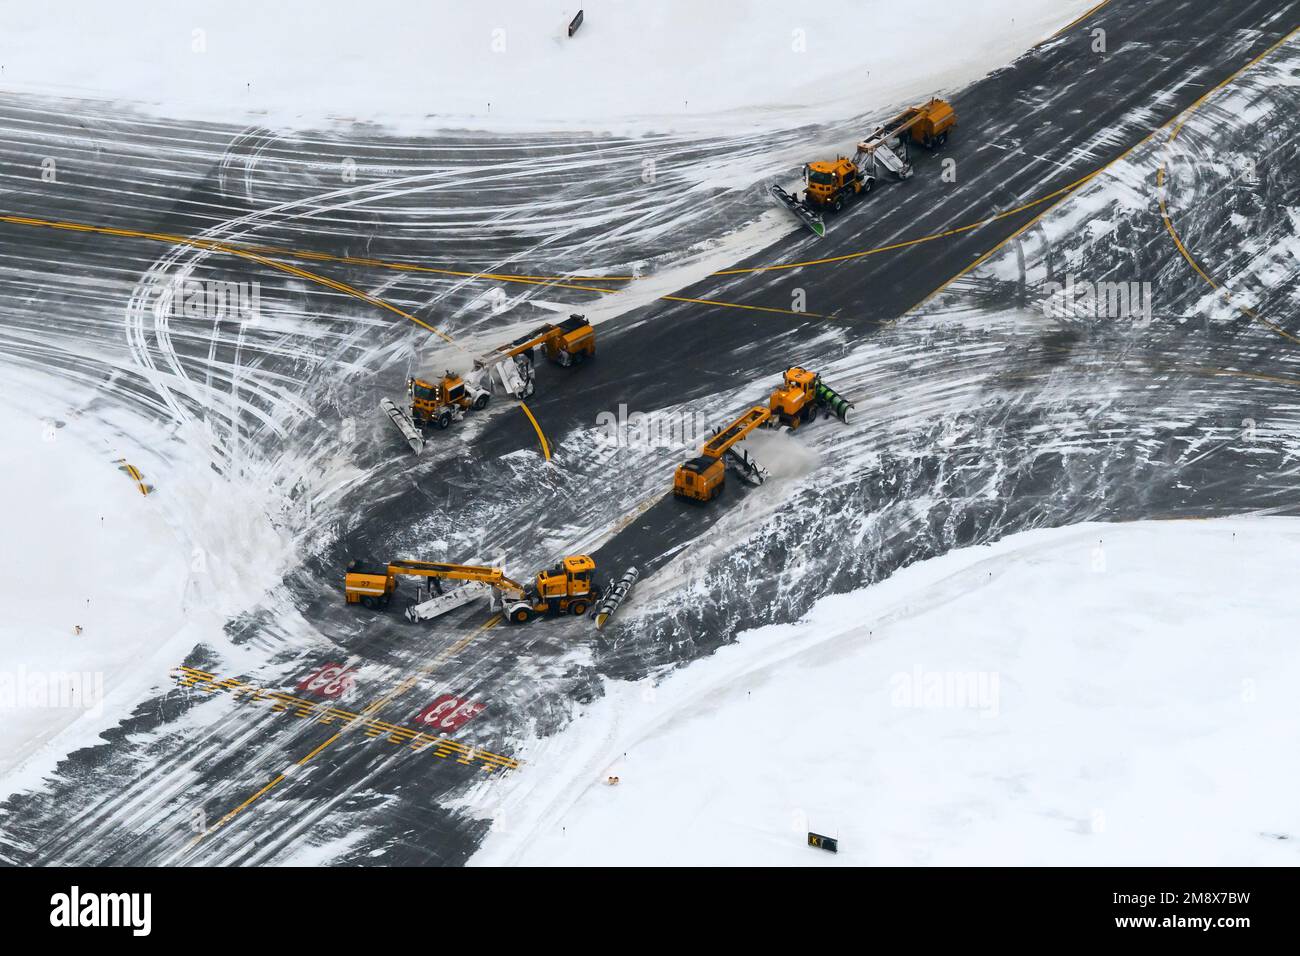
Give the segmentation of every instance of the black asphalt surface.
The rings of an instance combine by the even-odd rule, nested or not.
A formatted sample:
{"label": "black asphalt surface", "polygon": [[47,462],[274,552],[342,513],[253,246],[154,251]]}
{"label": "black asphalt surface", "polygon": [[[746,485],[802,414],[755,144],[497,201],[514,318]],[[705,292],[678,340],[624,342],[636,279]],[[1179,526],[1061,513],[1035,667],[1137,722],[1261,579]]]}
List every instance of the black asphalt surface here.
{"label": "black asphalt surface", "polygon": [[[988,219],[1066,187],[1119,156],[1296,26],[1297,5],[1260,0],[1220,6],[1188,0],[1165,3],[1112,3],[1068,33],[950,97],[960,124],[939,155],[913,149],[917,173],[904,183],[883,179],[871,195],[830,222],[823,240],[802,232],[734,268],[757,268],[846,255],[884,247]],[[616,394],[632,408],[652,409],[743,382],[760,367],[779,372],[787,356],[797,361],[810,334],[828,323],[684,303],[660,303],[623,319],[626,330],[602,328],[602,362],[585,372],[581,389],[546,388],[529,405],[555,444],[569,428],[590,426],[593,395]],[[840,262],[746,276],[716,276],[678,293],[681,297],[790,309],[796,288],[806,290],[808,311],[825,315],[852,340],[903,314],[1044,210],[1039,204],[971,231],[896,251]],[[536,443],[528,422],[509,417],[483,440],[486,457]],[[942,183],[940,159],[956,160],[957,183]],[[1106,29],[1109,54],[1092,53],[1094,28]]]}
{"label": "black asphalt surface", "polygon": [[[347,556],[426,553],[429,543],[470,527],[484,553],[509,553],[512,569],[548,564],[586,509],[615,501],[627,524],[592,550],[601,569],[659,569],[747,498],[739,488],[709,510],[656,496],[672,475],[566,456],[541,466],[532,426],[518,413],[495,415],[446,455],[413,462],[386,431],[364,429],[357,460],[375,478],[341,498],[321,546],[258,608],[228,624],[231,641],[261,653],[270,670],[304,672],[324,660],[348,660],[364,668],[359,705],[380,701],[379,718],[401,724],[445,688],[490,703],[466,731],[477,746],[510,755],[523,739],[561,728],[607,677],[638,679],[710,652],[750,623],[798,618],[820,596],[869,583],[919,558],[1041,524],[1286,507],[1285,460],[1226,447],[1206,458],[1197,444],[1205,423],[1185,410],[1216,405],[1216,425],[1235,426],[1262,399],[1209,392],[1211,376],[1161,364],[1194,353],[1204,367],[1278,371],[1275,340],[1181,329],[1156,334],[1115,362],[1111,343],[1071,334],[1022,342],[954,328],[946,345],[899,352],[914,366],[873,370],[845,384],[857,400],[913,380],[942,384],[941,349],[995,345],[980,370],[998,385],[953,421],[951,451],[915,456],[903,448],[872,449],[873,460],[745,538],[745,548],[711,562],[707,597],[596,640],[583,621],[553,622],[474,633],[484,615],[469,610],[425,628],[339,606],[338,579]],[[0,860],[12,863],[227,864],[286,862],[305,846],[333,847],[332,861],[455,866],[469,858],[498,812],[492,780],[478,768],[364,738],[305,720],[179,690],[146,702],[100,746],[72,753],[41,790],[15,796],[0,808]],[[1296,3],[1118,2],[952,98],[961,126],[942,154],[920,154],[912,181],[883,183],[865,202],[832,220],[825,240],[798,233],[739,267],[759,267],[857,253],[986,219],[1063,188],[1118,157],[1300,23]],[[572,372],[544,369],[530,407],[554,448],[620,403],[642,411],[719,397],[794,363],[830,368],[1048,207],[1040,204],[957,235],[839,263],[708,279],[677,295],[788,310],[798,288],[817,318],[663,301],[602,325],[598,359]],[[83,149],[88,157],[110,142],[102,167],[80,167],[95,182],[137,181],[129,204],[38,194],[18,179],[3,181],[5,212],[189,235],[225,222],[241,202],[240,155],[260,156],[250,194],[282,184],[286,204],[367,142],[366,131],[289,139],[251,131],[231,148],[231,130],[183,127],[188,149],[163,148],[180,130],[84,104],[100,116]],[[627,261],[593,226],[544,251],[535,240],[554,225],[541,221],[480,240],[482,212],[462,208],[440,220],[410,195],[407,218],[354,211],[268,221],[256,240],[349,255],[414,258],[451,265],[466,242],[483,242],[482,263],[509,261],[513,272],[545,271],[559,254],[594,269]],[[37,368],[61,361],[31,344],[45,312],[96,307],[165,249],[145,239],[72,234],[2,223],[4,297],[13,317],[2,344],[9,360]],[[285,436],[251,435],[272,448],[328,443],[350,406],[370,408],[401,371],[412,330],[358,311],[355,301],[268,276],[266,295],[287,311],[308,310],[324,330],[319,366],[265,352],[290,389],[331,396],[327,414]],[[1135,254],[1168,291],[1166,310],[1189,313],[1203,292],[1149,211],[1132,225]],[[465,287],[396,274],[376,293],[417,314],[451,308],[456,333],[478,329]],[[375,143],[372,164],[479,163],[491,139],[469,136],[406,146]],[[114,367],[87,368],[65,347],[61,366],[90,386],[112,383],[145,414],[168,415],[146,381]],[[49,147],[41,123],[22,103],[0,103],[10,131],[31,124],[28,141],[11,132],[5,150],[28,164]],[[646,208],[676,228],[637,251],[648,262],[697,237],[687,205]],[[615,179],[568,180],[561,165],[543,175],[577,209]],[[1033,437],[1053,421],[1077,448],[1114,449],[1104,468]],[[930,495],[942,499],[920,518],[890,517],[863,537],[863,516]],[[312,759],[214,833],[196,831],[196,814],[210,825],[309,754]],[[752,214],[762,196],[715,196],[698,211],[704,219]],[[1058,397],[1054,370],[1100,349],[1108,369],[1073,368],[1078,394]],[[376,289],[373,271],[334,262],[310,267],[366,290]],[[539,137],[508,154],[521,164],[569,147]],[[378,342],[385,357],[336,386],[326,369],[371,357]],[[199,646],[185,663],[231,677],[215,647]],[[510,178],[496,201],[522,211],[535,195]],[[50,291],[33,265],[88,279]],[[591,140],[580,151],[661,149],[665,145]],[[976,303],[1015,302],[1012,288],[965,290]],[[276,601],[292,606],[313,632],[309,641],[284,622]],[[779,588],[789,567],[807,559],[820,571]],[[1092,52],[1092,28],[1106,29],[1109,54]],[[956,160],[956,183],[939,181],[941,159]],[[1115,389],[1106,402],[1087,395],[1089,382]],[[179,343],[183,359],[202,355],[207,343]],[[1294,197],[1295,183],[1279,175],[1277,200]],[[394,698],[403,678],[423,669],[427,676]],[[1125,415],[1142,406],[1154,411],[1145,423]],[[182,406],[202,409],[202,397],[180,396]],[[1294,149],[1294,125],[1276,147]]]}

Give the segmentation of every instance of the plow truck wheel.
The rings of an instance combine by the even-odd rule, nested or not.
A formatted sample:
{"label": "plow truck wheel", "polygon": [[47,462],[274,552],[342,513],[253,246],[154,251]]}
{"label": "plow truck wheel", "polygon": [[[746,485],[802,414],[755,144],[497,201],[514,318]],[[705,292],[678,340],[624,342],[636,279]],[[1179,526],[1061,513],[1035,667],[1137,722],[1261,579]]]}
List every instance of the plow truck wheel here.
{"label": "plow truck wheel", "polygon": [[439,414],[435,421],[435,423],[439,429],[446,429],[451,423],[452,417],[449,411],[445,410]]}
{"label": "plow truck wheel", "polygon": [[531,609],[525,606],[514,608],[510,613],[510,621],[515,624],[524,624],[531,620],[532,614]]}
{"label": "plow truck wheel", "polygon": [[376,599],[371,596],[367,595],[362,597],[362,603],[365,608],[373,610],[376,609],[377,605]]}
{"label": "plow truck wheel", "polygon": [[474,400],[473,405],[474,410],[481,411],[488,405],[489,399],[489,395],[486,393],[481,394]]}
{"label": "plow truck wheel", "polygon": [[842,197],[837,197],[833,204],[833,208],[836,213],[840,212],[843,208],[843,201]]}
{"label": "plow truck wheel", "polygon": [[587,603],[583,601],[577,601],[570,605],[570,610],[573,615],[581,617],[587,611]]}

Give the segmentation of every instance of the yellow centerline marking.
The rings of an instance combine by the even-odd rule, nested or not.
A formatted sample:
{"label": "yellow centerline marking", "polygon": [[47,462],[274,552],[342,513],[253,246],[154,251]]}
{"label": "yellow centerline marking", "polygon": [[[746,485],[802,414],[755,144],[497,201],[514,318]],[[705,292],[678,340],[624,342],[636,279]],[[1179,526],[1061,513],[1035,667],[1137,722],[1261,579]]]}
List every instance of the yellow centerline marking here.
{"label": "yellow centerline marking", "polygon": [[[932,241],[975,229],[1026,210],[1076,188],[1101,171],[1100,169],[1067,186],[1017,207],[976,222],[922,237],[844,255],[784,264],[724,270],[711,274],[716,276],[723,275],[734,275],[799,268],[806,266],[841,262],[908,247]],[[1102,1],[1054,33],[1052,39],[1066,32],[1109,4],[1111,0]]]}
{"label": "yellow centerline marking", "polygon": [[545,460],[549,462],[551,459],[551,454],[548,442],[537,420],[531,411],[525,403],[521,402],[520,407],[528,418],[536,432],[541,443],[542,448]]}
{"label": "yellow centerline marking", "polygon": [[786,263],[722,270],[711,274],[715,276],[741,275],[794,269],[853,260],[930,242],[976,229],[1004,218],[1012,216],[1074,190],[1104,170],[1105,165],[1089,173],[1072,183],[1014,208],[974,222],[942,231],[869,249],[823,258]]}
{"label": "yellow centerline marking", "polygon": [[479,279],[575,289],[583,291],[608,292],[615,290],[600,288],[590,288],[572,283],[587,282],[626,282],[638,278],[633,276],[607,275],[542,276],[456,270],[367,257],[345,256],[321,252],[283,247],[235,244],[234,247],[265,254],[406,272],[437,275],[475,280]]}
{"label": "yellow centerline marking", "polygon": [[[320,252],[296,250],[278,247],[227,243],[179,235],[96,225],[64,220],[53,220],[12,215],[0,215],[0,222],[54,229],[153,241],[174,245],[179,244],[242,256],[275,255],[345,264],[353,264],[474,279],[565,287],[569,277],[552,277],[452,270],[359,257],[341,256]],[[633,277],[611,276],[576,276],[571,281],[585,282],[598,281],[624,281]],[[584,291],[607,292],[611,290],[571,286]]]}
{"label": "yellow centerline marking", "polygon": [[280,774],[238,806],[233,809],[223,816],[212,829],[200,834],[191,842],[191,846],[195,845],[209,833],[214,832],[232,819],[245,808],[253,803],[280,783],[287,778]]}
{"label": "yellow centerline marking", "polygon": [[424,328],[451,343],[452,339],[444,333],[402,309],[346,284],[248,250],[216,241],[69,222],[0,214],[0,222],[69,231],[158,241],[232,255],[293,275],[338,291],[394,313]]}
{"label": "yellow centerline marking", "polygon": [[661,300],[741,309],[814,318],[832,318],[823,314],[806,312],[792,309],[727,302],[712,299],[694,298],[671,295],[660,296]]}

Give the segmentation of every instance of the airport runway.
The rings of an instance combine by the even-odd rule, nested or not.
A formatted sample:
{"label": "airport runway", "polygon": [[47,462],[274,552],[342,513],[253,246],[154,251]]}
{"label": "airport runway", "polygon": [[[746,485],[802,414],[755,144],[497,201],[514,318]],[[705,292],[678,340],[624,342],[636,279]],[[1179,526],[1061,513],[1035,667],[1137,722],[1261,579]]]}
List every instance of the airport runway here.
{"label": "airport runway", "polygon": [[[284,515],[304,544],[301,562],[225,631],[238,656],[203,644],[183,663],[207,676],[148,699],[98,747],[72,753],[43,787],[0,805],[0,862],[206,865],[306,862],[456,866],[467,859],[499,814],[492,759],[545,761],[545,741],[611,678],[642,680],[711,652],[747,625],[799,617],[818,597],[866,585],[915,560],[1031,527],[1087,520],[1198,516],[1290,508],[1290,453],[1283,444],[1233,442],[1242,419],[1257,418],[1281,435],[1296,431],[1288,403],[1300,376],[1285,339],[1260,326],[1159,324],[1141,337],[967,320],[981,310],[1025,308],[1035,294],[1028,279],[974,280],[965,273],[1102,169],[1131,154],[1159,162],[1151,135],[1300,25],[1297,3],[1118,0],[952,98],[961,125],[941,154],[919,154],[912,180],[881,183],[869,198],[832,220],[826,239],[799,232],[715,275],[601,325],[597,360],[573,370],[543,368],[530,407],[553,452],[543,461],[529,420],[502,406],[417,461],[372,410],[408,373],[454,349],[423,328],[352,293],[377,297],[460,342],[490,342],[504,315],[522,326],[566,309],[597,308],[638,281],[599,279],[641,262],[650,276],[679,249],[756,217],[766,206],[760,189],[737,194],[689,188],[693,169],[793,150],[804,139],[850,146],[866,129],[844,127],[718,142],[541,137],[510,145],[474,133],[401,144],[364,129],[293,135],[153,121],[105,104],[64,104],[66,115],[2,98],[0,286],[7,318],[0,358],[56,397],[82,391],[82,413],[131,439],[131,423],[109,405],[162,425],[228,480],[280,489],[321,487],[323,503]],[[607,573],[640,566],[646,607],[599,638],[585,621],[544,621],[513,629],[475,608],[423,626],[342,606],[339,586],[347,557],[507,558],[518,577],[582,549]],[[817,368],[859,404],[855,427],[818,422],[806,438],[814,460],[777,445],[798,476],[699,509],[665,496],[679,450],[593,443],[600,412],[693,410],[725,418],[764,398],[776,375],[793,362]],[[1153,202],[1130,218],[1122,256],[1056,237],[1058,261],[1097,277],[1151,278],[1166,318],[1193,314],[1208,290],[1178,253]],[[251,329],[220,323],[200,334],[152,321],[151,298],[177,274],[260,279],[269,321]],[[465,750],[444,755],[399,731],[445,695],[486,706],[452,734]],[[297,680],[329,661],[350,666],[356,691],[333,701],[296,689]],[[1271,206],[1292,202],[1299,180],[1266,157]],[[30,171],[53,152],[75,188],[34,187]],[[500,313],[470,272],[489,269],[515,300]],[[218,684],[227,677],[319,704],[300,708]],[[626,173],[650,156],[670,180],[647,183]],[[1187,244],[1203,250],[1216,236],[1202,217]],[[1298,125],[1280,123],[1274,148],[1293,148]],[[1108,53],[1092,51],[1095,27],[1106,29]],[[941,160],[955,160],[956,182],[941,181]],[[445,270],[420,273],[359,259]],[[64,228],[87,222],[125,235]]]}

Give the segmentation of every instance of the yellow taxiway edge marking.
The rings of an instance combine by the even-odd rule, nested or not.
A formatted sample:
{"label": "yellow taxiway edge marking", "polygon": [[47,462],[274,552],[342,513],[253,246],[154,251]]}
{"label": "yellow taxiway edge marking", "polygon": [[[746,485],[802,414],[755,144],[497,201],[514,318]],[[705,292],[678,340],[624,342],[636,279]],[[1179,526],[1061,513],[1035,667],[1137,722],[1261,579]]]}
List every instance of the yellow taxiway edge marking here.
{"label": "yellow taxiway edge marking", "polygon": [[1110,3],[1110,0],[1102,0],[1097,5],[1091,8],[1052,35],[1052,39],[1056,38],[1089,18],[1096,12]]}

